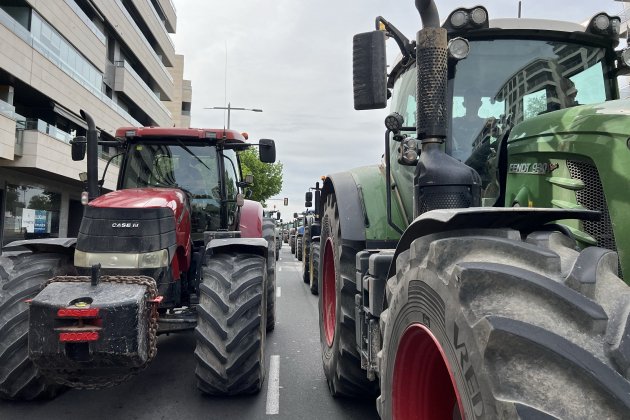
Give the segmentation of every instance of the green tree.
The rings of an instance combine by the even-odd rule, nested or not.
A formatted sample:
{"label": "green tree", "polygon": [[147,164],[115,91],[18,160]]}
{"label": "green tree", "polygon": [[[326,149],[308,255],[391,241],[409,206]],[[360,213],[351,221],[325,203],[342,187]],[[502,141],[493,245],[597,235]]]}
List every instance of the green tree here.
{"label": "green tree", "polygon": [[282,176],[283,166],[281,162],[270,164],[264,163],[260,161],[259,157],[258,148],[251,147],[239,153],[243,178],[249,174],[253,175],[254,179],[253,185],[248,188],[252,191],[251,199],[260,202],[266,207],[265,200],[280,193],[282,188]]}

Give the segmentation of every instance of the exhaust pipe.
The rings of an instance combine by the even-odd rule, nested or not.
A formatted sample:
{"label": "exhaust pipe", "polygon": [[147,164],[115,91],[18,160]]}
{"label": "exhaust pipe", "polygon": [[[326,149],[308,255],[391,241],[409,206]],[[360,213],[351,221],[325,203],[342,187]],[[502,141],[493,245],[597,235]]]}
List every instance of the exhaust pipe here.
{"label": "exhaust pipe", "polygon": [[88,126],[87,135],[87,183],[88,197],[90,201],[98,197],[99,196],[98,177],[98,135],[94,121],[92,117],[88,113],[81,109],[80,113],[82,118],[86,121]]}
{"label": "exhaust pipe", "polygon": [[422,22],[424,28],[440,28],[440,23],[439,14],[436,6],[434,0],[415,0],[415,4],[418,11],[419,11]]}

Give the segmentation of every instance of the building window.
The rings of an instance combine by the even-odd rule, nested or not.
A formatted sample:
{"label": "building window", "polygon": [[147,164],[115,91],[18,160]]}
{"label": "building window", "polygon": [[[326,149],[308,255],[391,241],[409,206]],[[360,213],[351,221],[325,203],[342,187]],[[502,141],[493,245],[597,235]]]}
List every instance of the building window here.
{"label": "building window", "polygon": [[35,186],[7,184],[5,192],[5,211],[3,245],[16,240],[55,237],[59,237],[59,218],[61,203],[61,194],[49,191]]}

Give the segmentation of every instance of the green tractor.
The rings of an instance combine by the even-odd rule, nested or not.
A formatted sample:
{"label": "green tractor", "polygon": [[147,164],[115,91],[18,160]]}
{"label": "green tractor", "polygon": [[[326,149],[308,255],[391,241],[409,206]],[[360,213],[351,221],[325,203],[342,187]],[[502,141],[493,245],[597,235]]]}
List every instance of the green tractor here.
{"label": "green tractor", "polygon": [[302,252],[303,256],[302,261],[302,275],[304,283],[308,284],[312,294],[316,295],[318,292],[317,283],[319,260],[319,237],[321,229],[321,225],[319,221],[319,207],[321,190],[319,182],[316,182],[315,187],[311,187],[309,191],[305,195],[305,207],[308,208],[315,205],[314,210],[306,212],[303,216],[304,223],[304,227],[302,245],[303,249]]}
{"label": "green tractor", "polygon": [[[630,165],[630,103],[618,100],[617,76],[627,71],[630,51],[617,51],[621,19],[600,12],[585,26],[572,23],[525,19],[491,19],[483,6],[455,9],[441,25],[434,0],[416,0],[423,27],[412,42],[383,17],[376,18],[376,31],[355,35],[353,64],[355,110],[385,108],[391,96],[391,113],[386,119],[384,164],[327,175],[321,193],[319,287],[320,335],[323,363],[330,391],[335,396],[377,396],[378,413],[386,419],[429,418],[627,418],[630,411],[630,289],[620,277],[630,269],[629,246],[622,241],[630,235],[630,221],[622,217],[629,212],[630,201],[624,193]],[[385,39],[393,38],[402,54],[387,73]]]}

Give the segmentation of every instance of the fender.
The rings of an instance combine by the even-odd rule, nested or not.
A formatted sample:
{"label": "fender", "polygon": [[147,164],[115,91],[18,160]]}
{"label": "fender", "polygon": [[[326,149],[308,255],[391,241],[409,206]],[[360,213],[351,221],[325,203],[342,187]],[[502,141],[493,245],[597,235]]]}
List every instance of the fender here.
{"label": "fender", "polygon": [[[353,169],[347,172],[329,175],[325,180],[322,192],[322,203],[326,201],[327,194],[335,192],[341,224],[342,236],[344,240],[363,242],[367,248],[394,248],[400,236],[387,222],[386,216],[387,208],[385,174],[377,164]],[[408,223],[403,217],[396,200],[392,201],[392,217],[395,224],[404,228]],[[324,215],[320,213],[320,221]],[[320,212],[324,212],[321,206]]]}
{"label": "fender", "polygon": [[239,228],[242,238],[262,238],[262,230],[263,208],[259,202],[248,200],[244,200],[243,206],[241,207],[239,223]]}
{"label": "fender", "polygon": [[417,238],[436,233],[458,230],[481,228],[511,228],[521,231],[533,230],[545,224],[554,222],[558,220],[573,219],[595,221],[600,218],[600,212],[577,209],[525,208],[509,208],[475,207],[473,208],[433,210],[425,213],[416,218],[403,233],[397,247],[389,269],[388,278],[395,276],[397,256],[410,248],[411,243]]}
{"label": "fender", "polygon": [[2,249],[7,250],[11,248],[24,247],[33,252],[49,252],[70,253],[74,252],[77,239],[75,238],[44,238],[40,239],[35,239],[14,241],[4,246]]}
{"label": "fender", "polygon": [[268,242],[263,238],[226,238],[222,239],[214,239],[209,242],[206,247],[206,252],[211,255],[217,253],[229,252],[233,251],[253,253],[267,258],[268,246]]}

